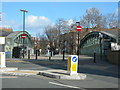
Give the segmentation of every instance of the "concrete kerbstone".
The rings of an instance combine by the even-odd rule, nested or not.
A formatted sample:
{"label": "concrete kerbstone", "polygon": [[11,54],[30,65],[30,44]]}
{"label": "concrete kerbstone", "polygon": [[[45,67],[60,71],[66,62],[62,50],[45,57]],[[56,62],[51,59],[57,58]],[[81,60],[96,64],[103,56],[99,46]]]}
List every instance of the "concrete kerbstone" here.
{"label": "concrete kerbstone", "polygon": [[77,75],[66,75],[53,73],[45,71],[41,71],[40,73],[39,71],[39,75],[42,75],[47,77],[59,79],[72,80],[82,80],[86,79],[87,75],[85,74],[80,73]]}

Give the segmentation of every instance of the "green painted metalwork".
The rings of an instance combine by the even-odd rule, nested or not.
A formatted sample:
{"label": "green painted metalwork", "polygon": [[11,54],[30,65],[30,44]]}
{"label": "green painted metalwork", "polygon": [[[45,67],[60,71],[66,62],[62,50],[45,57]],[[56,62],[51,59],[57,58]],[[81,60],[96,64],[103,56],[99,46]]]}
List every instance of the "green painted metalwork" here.
{"label": "green painted metalwork", "polygon": [[[96,52],[97,55],[100,55],[101,51],[103,56],[104,55],[108,53],[107,52],[106,50],[110,48],[110,42],[117,42],[117,38],[116,38],[112,35],[102,32],[94,31],[95,32],[91,32],[86,35],[81,41],[80,48],[81,46],[80,50],[81,54],[92,55],[94,54],[92,53]],[[102,37],[100,37],[99,33],[103,34],[102,35]]]}
{"label": "green painted metalwork", "polygon": [[[11,41],[8,42],[12,42],[10,43],[14,46],[16,46],[16,44],[19,45],[17,44],[21,44],[22,46],[23,40],[21,36],[22,33],[23,35],[23,31],[15,31],[17,32],[11,33],[11,34],[7,36],[7,40],[9,37]],[[33,43],[31,39],[31,37],[28,32],[24,31],[24,34],[26,34],[25,42],[25,46],[27,46],[33,48]]]}

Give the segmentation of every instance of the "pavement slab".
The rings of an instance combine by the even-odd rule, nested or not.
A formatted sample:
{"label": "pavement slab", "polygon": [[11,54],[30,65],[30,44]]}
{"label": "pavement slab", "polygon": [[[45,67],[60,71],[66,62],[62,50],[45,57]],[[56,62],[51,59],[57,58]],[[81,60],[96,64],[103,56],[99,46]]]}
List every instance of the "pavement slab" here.
{"label": "pavement slab", "polygon": [[0,68],[0,73],[7,71],[14,71],[19,69],[15,67],[3,67],[5,68]]}
{"label": "pavement slab", "polygon": [[9,71],[5,71],[1,73],[3,74],[7,74],[14,75],[25,76],[36,75],[40,72],[39,71],[31,70],[19,70],[11,71],[13,70]]}

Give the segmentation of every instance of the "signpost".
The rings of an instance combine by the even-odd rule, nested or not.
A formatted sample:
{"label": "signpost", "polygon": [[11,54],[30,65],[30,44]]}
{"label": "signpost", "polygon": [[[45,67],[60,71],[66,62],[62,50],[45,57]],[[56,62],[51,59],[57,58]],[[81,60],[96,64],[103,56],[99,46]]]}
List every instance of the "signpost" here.
{"label": "signpost", "polygon": [[[78,66],[79,56],[79,44],[80,38],[79,40],[80,32],[81,30],[82,32],[82,27],[78,25],[77,24],[76,29],[78,32],[78,51],[77,52],[78,56],[76,55],[70,55],[68,58],[68,64],[67,71],[68,69],[68,74],[73,75],[78,75],[77,70],[78,70]],[[75,22],[79,24],[81,22]]]}
{"label": "signpost", "polygon": [[24,39],[26,38],[26,34],[21,34],[23,41],[23,59],[24,57],[24,52],[25,54],[24,48],[25,50],[24,45]]}
{"label": "signpost", "polygon": [[78,51],[77,49],[78,61],[79,59],[79,51],[80,39],[80,31],[82,31],[82,26],[78,26],[80,25],[76,26],[76,30],[78,31]]}

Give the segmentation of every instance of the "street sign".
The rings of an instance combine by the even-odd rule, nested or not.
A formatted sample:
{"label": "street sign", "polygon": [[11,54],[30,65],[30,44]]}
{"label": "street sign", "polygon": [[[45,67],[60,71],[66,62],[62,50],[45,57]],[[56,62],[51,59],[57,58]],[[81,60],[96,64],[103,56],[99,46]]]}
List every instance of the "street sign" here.
{"label": "street sign", "polygon": [[76,55],[70,55],[68,58],[68,74],[73,75],[77,75],[78,73],[77,74],[78,62],[78,56]]}
{"label": "street sign", "polygon": [[78,59],[75,55],[72,59],[73,62],[76,62]]}
{"label": "street sign", "polygon": [[22,34],[21,33],[22,39],[25,39],[26,38],[26,34]]}
{"label": "street sign", "polygon": [[80,26],[76,26],[76,30],[78,31],[82,31],[82,27]]}

